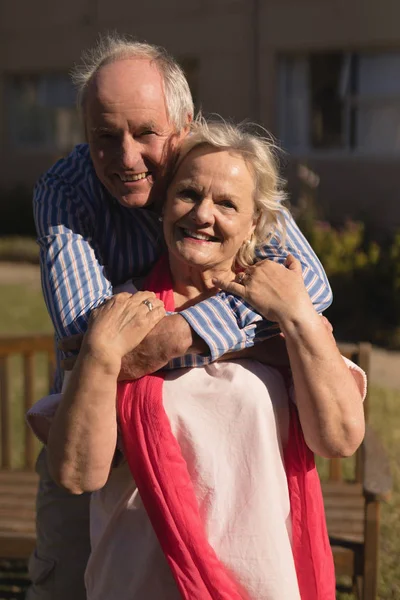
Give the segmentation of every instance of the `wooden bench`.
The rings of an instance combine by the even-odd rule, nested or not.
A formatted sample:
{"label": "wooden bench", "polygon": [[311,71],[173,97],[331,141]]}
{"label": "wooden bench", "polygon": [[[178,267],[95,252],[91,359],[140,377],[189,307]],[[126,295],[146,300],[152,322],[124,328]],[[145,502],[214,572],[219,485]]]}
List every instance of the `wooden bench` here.
{"label": "wooden bench", "polygon": [[[380,526],[379,522],[380,510],[380,502],[388,500],[392,484],[389,460],[380,442],[368,424],[368,395],[364,404],[364,408],[367,425],[365,440],[355,456],[355,469],[353,481],[345,480],[343,476],[343,461],[339,459],[329,460],[329,478],[322,484],[329,535],[334,556],[337,579],[344,575],[351,578],[351,590],[359,600],[377,600],[379,538]],[[371,352],[370,343],[340,345],[341,353],[361,366],[368,376]]]}
{"label": "wooden bench", "polygon": [[[27,559],[34,548],[35,538],[35,503],[38,480],[34,467],[38,446],[31,431],[24,423],[24,415],[38,397],[48,392],[54,372],[54,337],[49,335],[31,335],[33,336],[0,337],[0,400],[1,438],[0,447],[1,451],[0,470],[0,558],[15,559]],[[15,439],[22,434],[22,456],[15,456]],[[39,354],[43,355],[41,359],[41,381],[38,381],[37,359]],[[22,397],[22,406],[16,406],[21,404],[18,396]]]}

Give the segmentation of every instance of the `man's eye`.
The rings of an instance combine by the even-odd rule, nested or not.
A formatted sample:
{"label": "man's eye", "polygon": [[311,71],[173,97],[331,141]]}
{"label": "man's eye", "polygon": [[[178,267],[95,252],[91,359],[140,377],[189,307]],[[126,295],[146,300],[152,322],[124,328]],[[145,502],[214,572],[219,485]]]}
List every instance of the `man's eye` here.
{"label": "man's eye", "polygon": [[156,132],[151,130],[148,130],[144,131],[140,133],[140,137],[155,135],[156,135]]}
{"label": "man's eye", "polygon": [[98,139],[105,140],[103,141],[111,140],[116,138],[116,134],[115,134],[111,132],[102,132],[97,135]]}

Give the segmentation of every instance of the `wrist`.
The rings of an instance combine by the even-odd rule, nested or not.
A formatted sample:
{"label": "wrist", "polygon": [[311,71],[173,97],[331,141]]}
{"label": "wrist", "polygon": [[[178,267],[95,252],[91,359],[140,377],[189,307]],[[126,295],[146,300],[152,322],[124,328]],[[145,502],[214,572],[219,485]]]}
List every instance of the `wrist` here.
{"label": "wrist", "polygon": [[78,357],[79,362],[83,361],[91,368],[101,371],[105,375],[109,375],[116,378],[120,372],[122,359],[108,349],[101,349],[90,344],[86,344],[84,343]]}
{"label": "wrist", "polygon": [[302,338],[308,334],[314,334],[322,326],[322,320],[316,311],[312,307],[311,310],[307,310],[293,315],[282,318],[279,322],[280,329],[286,338],[293,338],[298,337]]}

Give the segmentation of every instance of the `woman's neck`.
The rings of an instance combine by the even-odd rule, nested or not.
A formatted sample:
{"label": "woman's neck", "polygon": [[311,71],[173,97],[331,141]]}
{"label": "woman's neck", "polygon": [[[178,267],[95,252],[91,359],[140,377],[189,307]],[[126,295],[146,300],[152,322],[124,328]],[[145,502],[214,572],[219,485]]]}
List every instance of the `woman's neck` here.
{"label": "woman's neck", "polygon": [[212,282],[212,278],[219,277],[225,278],[227,274],[233,278],[235,274],[232,267],[232,263],[226,263],[207,269],[191,266],[170,254],[169,259],[173,288],[176,309],[184,309],[205,299],[216,294],[216,289]]}

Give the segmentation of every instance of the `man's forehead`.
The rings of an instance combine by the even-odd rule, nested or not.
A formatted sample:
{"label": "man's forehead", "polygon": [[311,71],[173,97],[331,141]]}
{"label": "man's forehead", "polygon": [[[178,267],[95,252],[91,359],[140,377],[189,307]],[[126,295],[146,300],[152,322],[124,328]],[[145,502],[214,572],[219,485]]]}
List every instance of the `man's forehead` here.
{"label": "man's forehead", "polygon": [[149,102],[160,103],[164,103],[164,89],[162,77],[155,64],[147,59],[128,58],[130,59],[121,59],[102,66],[93,77],[88,86],[87,97],[89,101],[95,101],[103,103],[112,103],[121,99],[123,100],[129,98],[135,99],[139,103],[143,102],[145,104]]}
{"label": "man's forehead", "polygon": [[[94,133],[114,133],[117,128],[118,130],[118,119],[113,118],[113,115],[101,114],[103,115],[94,115],[94,118],[89,119],[90,123],[89,130]],[[137,119],[128,121],[129,128],[133,130],[139,129],[143,131],[152,130],[157,130],[160,128],[160,124],[156,120],[148,119]]]}

